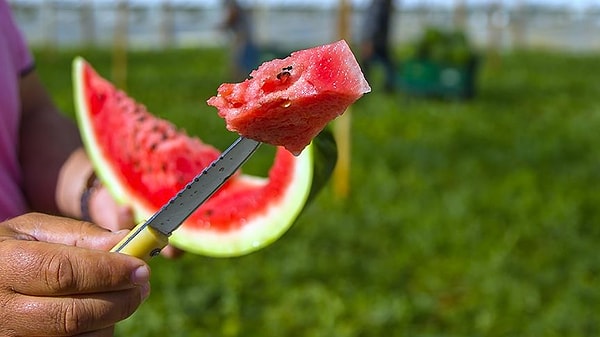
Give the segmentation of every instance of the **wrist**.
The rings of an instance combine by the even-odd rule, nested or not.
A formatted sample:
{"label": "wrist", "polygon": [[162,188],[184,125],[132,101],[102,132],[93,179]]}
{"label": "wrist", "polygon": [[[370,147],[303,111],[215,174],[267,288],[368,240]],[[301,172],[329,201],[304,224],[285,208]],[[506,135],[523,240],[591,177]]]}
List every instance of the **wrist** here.
{"label": "wrist", "polygon": [[92,218],[90,210],[90,202],[93,195],[100,186],[100,182],[96,175],[94,171],[92,171],[86,181],[86,183],[81,193],[80,202],[80,219],[86,221],[91,222]]}
{"label": "wrist", "polygon": [[93,173],[93,169],[83,148],[80,148],[71,155],[64,164],[59,174],[59,178],[57,186],[56,195],[57,202],[61,214],[65,216],[76,218],[81,218],[81,204],[82,194],[86,189]]}

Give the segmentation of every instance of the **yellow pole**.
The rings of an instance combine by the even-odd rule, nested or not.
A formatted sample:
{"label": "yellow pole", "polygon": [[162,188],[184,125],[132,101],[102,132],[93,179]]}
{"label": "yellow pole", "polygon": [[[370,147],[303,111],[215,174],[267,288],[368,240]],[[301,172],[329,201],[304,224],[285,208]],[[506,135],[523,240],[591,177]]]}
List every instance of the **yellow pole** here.
{"label": "yellow pole", "polygon": [[[346,198],[350,191],[350,177],[351,155],[351,111],[350,106],[343,115],[337,118],[334,122],[333,129],[338,148],[338,160],[333,175],[334,191],[336,196],[342,198]],[[341,39],[345,39],[350,45],[350,24],[351,8],[348,0],[340,0],[339,9],[339,34]]]}

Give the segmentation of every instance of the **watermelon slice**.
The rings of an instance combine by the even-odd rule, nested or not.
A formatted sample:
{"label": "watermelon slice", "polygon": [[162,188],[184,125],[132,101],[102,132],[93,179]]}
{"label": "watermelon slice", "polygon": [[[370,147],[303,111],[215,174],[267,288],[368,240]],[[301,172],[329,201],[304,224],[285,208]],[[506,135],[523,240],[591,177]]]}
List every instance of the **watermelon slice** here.
{"label": "watermelon slice", "polygon": [[283,146],[295,154],[299,154],[326,125],[330,121],[343,113],[349,105],[371,90],[361,71],[360,67],[344,39],[334,43],[294,52],[286,59],[277,59],[264,63],[250,74],[250,78],[240,83],[224,83],[217,89],[218,94],[208,100],[208,104],[216,107],[221,117],[225,119],[227,129],[237,132],[243,136],[274,145]]}
{"label": "watermelon slice", "polygon": [[[103,78],[83,58],[75,58],[73,74],[77,119],[85,147],[99,177],[118,202],[132,206],[137,222],[147,219],[217,157],[220,151],[196,138],[187,135],[172,124],[150,114],[147,109]],[[236,256],[249,253],[265,246],[277,239],[290,227],[307,202],[327,180],[334,166],[337,150],[330,134],[323,132],[300,156],[295,157],[283,148],[278,148],[267,178],[246,175],[240,172],[233,177],[189,218],[170,238],[170,244],[187,251],[210,256]],[[313,158],[318,158],[325,160],[317,164]]]}

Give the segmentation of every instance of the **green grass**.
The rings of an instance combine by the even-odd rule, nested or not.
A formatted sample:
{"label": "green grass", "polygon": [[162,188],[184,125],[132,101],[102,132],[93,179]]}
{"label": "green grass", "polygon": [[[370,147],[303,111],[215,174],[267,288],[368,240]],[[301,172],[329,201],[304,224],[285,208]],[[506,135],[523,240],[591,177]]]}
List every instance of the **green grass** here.
{"label": "green grass", "polygon": [[[500,64],[483,63],[476,99],[466,102],[418,99],[379,92],[380,85],[373,83],[374,91],[355,104],[352,111],[352,152],[351,193],[345,201],[334,196],[331,186],[325,189],[285,236],[267,248],[244,257],[219,259],[189,255],[177,260],[153,259],[152,296],[131,318],[117,326],[118,336],[325,336],[329,337],[364,336],[598,336],[600,332],[597,310],[600,306],[600,194],[597,186],[600,182],[600,56],[540,52],[522,52],[503,55]],[[170,120],[223,149],[233,138],[214,111],[203,103],[227,77],[224,53],[218,50],[183,50],[163,52],[130,52],[127,91],[155,113]],[[37,54],[39,72],[63,111],[72,114],[70,63],[76,53],[88,58],[101,74],[110,78],[111,53],[103,51],[70,51]]]}

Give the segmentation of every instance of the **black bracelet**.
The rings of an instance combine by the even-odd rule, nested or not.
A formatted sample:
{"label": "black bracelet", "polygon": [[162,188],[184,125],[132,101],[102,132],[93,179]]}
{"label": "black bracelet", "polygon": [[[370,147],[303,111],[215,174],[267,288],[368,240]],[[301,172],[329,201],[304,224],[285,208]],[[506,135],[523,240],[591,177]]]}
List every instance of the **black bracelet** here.
{"label": "black bracelet", "polygon": [[81,219],[82,220],[90,222],[92,220],[90,214],[89,205],[90,199],[93,193],[98,186],[99,185],[99,181],[95,173],[96,172],[92,172],[88,178],[86,185],[81,195],[80,201]]}

